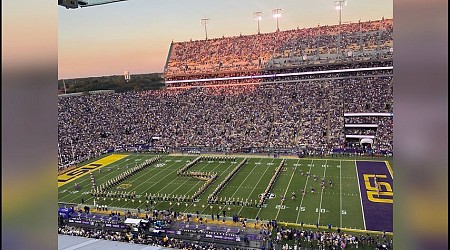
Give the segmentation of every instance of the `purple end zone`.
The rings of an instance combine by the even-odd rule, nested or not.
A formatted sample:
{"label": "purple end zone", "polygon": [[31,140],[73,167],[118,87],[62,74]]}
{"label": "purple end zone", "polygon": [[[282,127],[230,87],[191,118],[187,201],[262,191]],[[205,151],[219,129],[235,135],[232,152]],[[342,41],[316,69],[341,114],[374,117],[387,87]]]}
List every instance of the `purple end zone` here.
{"label": "purple end zone", "polygon": [[[385,163],[383,162],[359,161],[356,162],[362,201],[365,219],[366,229],[368,230],[393,232],[393,203],[389,202],[393,200],[393,179]],[[375,187],[373,175],[377,175],[377,182],[381,193],[378,195],[376,191],[370,189],[370,187]],[[392,192],[388,192],[389,184],[392,189]],[[387,178],[382,178],[384,174]],[[365,186],[369,185],[369,189]],[[364,177],[366,174],[366,180]]]}

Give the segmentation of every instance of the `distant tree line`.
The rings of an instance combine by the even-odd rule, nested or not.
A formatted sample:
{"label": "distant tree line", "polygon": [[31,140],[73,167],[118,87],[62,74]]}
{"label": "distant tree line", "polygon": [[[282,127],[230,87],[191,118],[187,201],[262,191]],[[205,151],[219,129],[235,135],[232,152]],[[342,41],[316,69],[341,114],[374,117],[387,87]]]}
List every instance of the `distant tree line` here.
{"label": "distant tree line", "polygon": [[[118,92],[138,91],[159,89],[165,86],[163,77],[162,73],[152,73],[146,74],[132,75],[128,83],[125,79],[123,75],[104,76],[98,77],[79,78],[71,79],[64,79],[65,84],[67,93],[72,93],[92,91],[99,90],[114,90]],[[58,81],[58,93],[64,93],[64,84],[62,79]]]}

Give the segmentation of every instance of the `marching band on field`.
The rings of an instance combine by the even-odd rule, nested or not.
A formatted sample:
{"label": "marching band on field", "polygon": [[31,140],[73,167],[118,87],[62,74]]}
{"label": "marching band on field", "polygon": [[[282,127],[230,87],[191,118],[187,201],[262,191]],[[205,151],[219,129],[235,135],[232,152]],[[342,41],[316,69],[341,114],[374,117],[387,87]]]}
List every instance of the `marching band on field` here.
{"label": "marching band on field", "polygon": [[[145,193],[144,199],[148,202],[158,201],[175,202],[193,202],[218,178],[218,174],[213,172],[186,171],[200,160],[215,161],[235,161],[236,157],[200,156],[186,164],[183,168],[177,171],[177,174],[181,176],[188,176],[207,180],[193,195],[188,195],[160,194]],[[260,199],[256,200],[232,197],[218,197],[217,194],[226,186],[233,176],[248,160],[245,159],[237,165],[216,188],[208,197],[207,203],[212,204],[229,205],[255,207],[262,207],[265,201],[271,195],[270,191],[275,183],[276,179],[285,165],[285,160],[283,159],[279,166],[275,169],[275,173],[272,177],[264,193],[260,195]],[[161,159],[162,157],[158,156],[139,164],[132,168],[125,171],[114,178],[98,186],[96,185],[96,181],[92,171],[90,174],[92,186],[91,195],[95,197],[130,200],[134,202],[138,197],[135,191],[130,192],[120,191],[108,192],[110,188],[119,184],[132,175],[142,170],[146,167]],[[326,185],[325,178],[321,178],[321,188],[324,189]],[[296,199],[296,193],[291,190],[291,199]],[[315,193],[315,186],[310,186],[311,193]],[[304,196],[306,195],[306,190],[301,189],[300,193]],[[334,187],[331,178],[328,183],[330,187]],[[311,177],[311,173],[306,171],[306,177]],[[314,181],[317,181],[318,176],[313,174]],[[287,197],[281,196],[281,203]],[[299,170],[302,177],[304,174],[303,170]]]}
{"label": "marching band on field", "polygon": [[139,164],[132,168],[120,174],[112,179],[107,181],[99,186],[96,185],[94,176],[91,171],[91,174],[90,172],[92,186],[91,195],[95,197],[105,197],[105,196],[107,192],[106,191],[110,189],[110,188],[119,184],[132,175],[133,175],[141,171],[145,168],[161,159],[161,156],[158,156]]}
{"label": "marching band on field", "polygon": [[239,163],[226,177],[216,188],[208,197],[208,203],[212,203],[217,202],[217,195],[225,186],[231,179],[238,170],[247,162],[247,158],[243,158],[245,159]]}
{"label": "marching band on field", "polygon": [[200,156],[188,163],[182,168],[177,171],[177,175],[182,176],[189,176],[189,173],[186,171],[194,165],[201,160],[212,161],[229,161],[233,162],[236,161],[236,157],[220,156]]}
{"label": "marching band on field", "polygon": [[275,173],[272,177],[269,183],[269,184],[265,190],[263,194],[260,198],[260,204],[261,206],[268,197],[269,199],[270,191],[271,189],[274,184],[276,179],[280,173],[282,169],[285,164],[285,159],[283,159],[280,164],[275,171]]}

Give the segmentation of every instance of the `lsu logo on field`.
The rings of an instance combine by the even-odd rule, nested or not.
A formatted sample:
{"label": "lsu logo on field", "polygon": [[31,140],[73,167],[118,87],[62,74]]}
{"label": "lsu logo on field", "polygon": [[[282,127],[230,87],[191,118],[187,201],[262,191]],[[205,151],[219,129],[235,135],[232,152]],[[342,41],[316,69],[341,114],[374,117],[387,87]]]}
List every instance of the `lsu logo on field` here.
{"label": "lsu logo on field", "polygon": [[393,203],[393,190],[391,185],[387,182],[379,181],[379,179],[387,179],[386,175],[364,174],[363,177],[364,177],[365,187],[367,191],[367,196],[369,201],[379,203]]}
{"label": "lsu logo on field", "polygon": [[127,189],[132,186],[132,184],[124,183],[120,184],[117,188],[118,189]]}
{"label": "lsu logo on field", "polygon": [[62,175],[58,176],[58,187],[65,185],[67,183],[79,178],[79,177],[83,176],[89,172],[94,171],[114,162],[115,162],[128,156],[129,155],[123,155],[113,154],[86,165],[85,166],[74,169]]}

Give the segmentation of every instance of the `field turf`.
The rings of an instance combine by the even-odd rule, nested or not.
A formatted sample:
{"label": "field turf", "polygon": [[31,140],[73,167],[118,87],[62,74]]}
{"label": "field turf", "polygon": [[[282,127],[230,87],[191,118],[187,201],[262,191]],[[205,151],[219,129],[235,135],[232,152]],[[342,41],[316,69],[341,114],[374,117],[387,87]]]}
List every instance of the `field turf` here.
{"label": "field turf", "polygon": [[[201,160],[188,170],[191,171],[218,173],[218,178],[199,198],[198,202],[191,202],[157,201],[153,204],[147,203],[144,194],[189,195],[193,195],[206,181],[191,177],[177,176],[177,170],[181,168],[188,162],[198,157],[191,155],[162,155],[162,159],[127,179],[118,186],[113,187],[110,191],[117,191],[136,192],[137,196],[135,200],[111,198],[96,198],[96,204],[107,205],[110,209],[116,208],[165,209],[172,208],[176,211],[190,213],[198,212],[205,215],[218,214],[222,215],[222,211],[226,211],[226,216],[237,215],[250,219],[275,220],[282,222],[326,226],[330,224],[335,227],[366,230],[361,188],[358,178],[357,161],[340,159],[286,159],[286,163],[272,188],[273,198],[266,200],[264,207],[214,204],[207,204],[207,197],[226,177],[243,158],[237,157],[235,161],[227,160]],[[111,164],[105,158],[89,163],[65,174],[65,177],[59,176],[59,202],[81,204],[94,205],[94,199],[89,192],[92,188],[89,171],[94,174],[98,186],[140,163],[155,156],[148,154],[136,154],[122,155],[112,156]],[[251,157],[247,162],[234,176],[218,194],[219,199],[259,200],[259,195],[263,193],[281,161],[281,158],[255,158]],[[321,189],[321,178],[326,180],[326,187]],[[75,192],[75,182],[82,188]],[[301,189],[306,190],[306,195],[302,197]],[[296,197],[292,199],[291,192],[296,192]],[[311,187],[315,187],[315,193],[311,193]],[[313,175],[317,175],[317,181],[313,180]],[[310,177],[306,176],[307,171],[311,173]],[[330,179],[333,183],[332,188],[329,184]],[[285,196],[285,201],[281,200],[281,196]]]}

